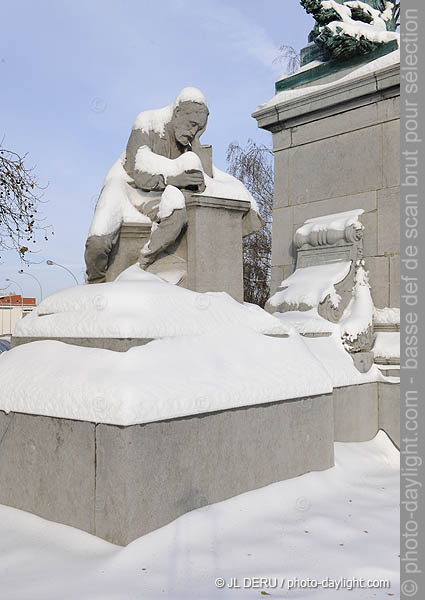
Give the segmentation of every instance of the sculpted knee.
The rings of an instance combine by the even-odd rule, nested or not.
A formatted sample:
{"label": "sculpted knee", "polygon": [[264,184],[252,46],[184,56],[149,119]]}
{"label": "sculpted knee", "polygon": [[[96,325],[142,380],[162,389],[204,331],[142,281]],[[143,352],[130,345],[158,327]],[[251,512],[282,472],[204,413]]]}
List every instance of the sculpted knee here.
{"label": "sculpted knee", "polygon": [[88,237],[85,248],[86,253],[93,254],[101,254],[110,252],[112,245],[112,240],[110,235],[104,235],[100,236],[95,235]]}
{"label": "sculpted knee", "polygon": [[187,223],[187,213],[185,208],[177,209],[173,211],[173,212],[167,219],[168,224],[174,228],[178,229],[182,229]]}
{"label": "sculpted knee", "polygon": [[85,249],[85,259],[87,270],[88,281],[91,283],[99,283],[105,281],[105,274],[108,267],[109,259],[115,240],[115,234],[106,234],[108,235],[96,236],[97,235],[91,236],[87,239]]}

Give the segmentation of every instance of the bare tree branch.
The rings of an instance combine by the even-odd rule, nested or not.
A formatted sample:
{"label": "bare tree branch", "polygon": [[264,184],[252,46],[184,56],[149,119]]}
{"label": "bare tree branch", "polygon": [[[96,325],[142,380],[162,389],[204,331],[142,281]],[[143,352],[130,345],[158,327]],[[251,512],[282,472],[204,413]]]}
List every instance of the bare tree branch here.
{"label": "bare tree branch", "polygon": [[249,139],[245,147],[241,147],[237,142],[232,142],[227,149],[228,172],[240,180],[245,185],[257,202],[260,214],[265,223],[264,227],[259,231],[244,238],[243,245],[244,279],[244,301],[257,304],[263,307],[268,298],[270,291],[271,234],[273,198],[273,153],[267,146],[256,144],[253,140]]}
{"label": "bare tree branch", "polygon": [[280,54],[275,58],[273,62],[283,65],[289,75],[293,74],[299,69],[300,65],[300,54],[294,47],[290,46],[284,44],[279,47]]}
{"label": "bare tree branch", "polygon": [[32,169],[26,168],[25,163],[26,155],[22,156],[13,151],[4,148],[0,142],[0,250],[16,250],[23,262],[29,262],[28,255],[35,251],[30,249],[30,244],[37,244],[36,234],[40,231],[46,241],[48,237],[48,232],[51,228],[42,224],[44,220],[38,214],[39,205],[42,201],[42,188],[34,174]]}

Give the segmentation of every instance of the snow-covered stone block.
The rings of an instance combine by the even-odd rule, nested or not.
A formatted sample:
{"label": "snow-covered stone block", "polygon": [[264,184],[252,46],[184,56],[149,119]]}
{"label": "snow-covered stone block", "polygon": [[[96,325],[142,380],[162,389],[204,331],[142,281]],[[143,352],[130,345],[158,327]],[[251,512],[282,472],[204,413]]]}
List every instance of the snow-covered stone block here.
{"label": "snow-covered stone block", "polygon": [[[0,412],[0,433],[3,433],[0,457],[0,503],[22,509],[45,518],[82,529],[116,544],[125,545],[137,538],[166,524],[188,511],[282,480],[333,466],[333,418],[332,395],[326,394],[286,401],[171,419],[126,427],[42,416]],[[112,396],[106,400],[113,403]]]}

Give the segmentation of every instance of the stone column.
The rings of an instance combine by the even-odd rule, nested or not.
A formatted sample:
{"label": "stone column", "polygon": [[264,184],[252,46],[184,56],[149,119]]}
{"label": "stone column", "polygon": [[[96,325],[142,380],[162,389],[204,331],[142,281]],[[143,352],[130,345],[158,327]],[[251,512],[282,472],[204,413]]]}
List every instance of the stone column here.
{"label": "stone column", "polygon": [[242,244],[242,218],[250,209],[250,202],[239,200],[210,197],[192,194],[186,200],[188,220],[187,237],[187,271],[188,275],[187,288],[198,292],[217,291],[225,291],[238,301],[243,302],[243,267]]}

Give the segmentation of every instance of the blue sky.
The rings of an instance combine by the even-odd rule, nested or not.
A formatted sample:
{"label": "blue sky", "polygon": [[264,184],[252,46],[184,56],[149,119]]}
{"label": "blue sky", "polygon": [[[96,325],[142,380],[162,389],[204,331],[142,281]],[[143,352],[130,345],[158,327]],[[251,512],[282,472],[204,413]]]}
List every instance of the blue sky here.
{"label": "blue sky", "polygon": [[[0,73],[2,88],[0,99],[0,139],[4,136],[3,146],[23,154],[28,153],[27,165],[34,167],[41,184],[48,184],[43,208],[46,222],[53,225],[55,234],[47,243],[40,243],[33,259],[40,263],[24,268],[42,282],[44,296],[72,284],[71,276],[62,269],[45,265],[46,258],[65,265],[82,281],[84,244],[98,194],[107,171],[125,147],[134,117],[142,110],[160,107],[170,103],[181,88],[188,85],[199,87],[206,95],[210,108],[209,125],[201,141],[213,144],[213,161],[219,168],[226,169],[226,149],[231,140],[244,144],[250,138],[270,144],[270,134],[259,130],[251,114],[257,105],[271,98],[274,92],[274,83],[285,67],[274,62],[280,45],[284,43],[299,49],[305,44],[313,22],[296,0],[234,0],[230,3],[219,0],[91,0],[25,1],[4,4],[2,11],[3,28],[0,43]],[[16,273],[22,266],[16,254],[4,252],[0,266],[0,288],[6,286],[5,277],[15,280],[23,287],[25,295],[39,296],[36,280]]]}

